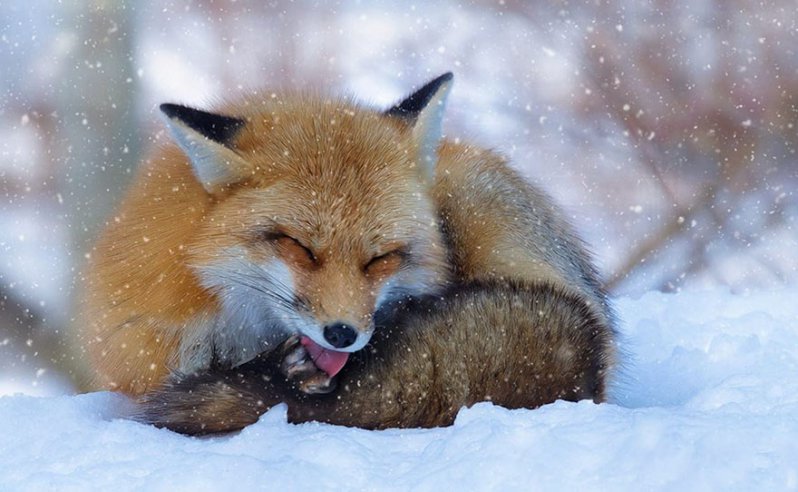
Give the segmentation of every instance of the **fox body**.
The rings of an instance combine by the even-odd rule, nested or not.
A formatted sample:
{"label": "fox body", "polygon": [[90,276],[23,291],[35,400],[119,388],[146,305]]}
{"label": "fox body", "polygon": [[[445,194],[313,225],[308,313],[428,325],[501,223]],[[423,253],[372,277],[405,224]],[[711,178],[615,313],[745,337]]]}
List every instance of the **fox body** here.
{"label": "fox body", "polygon": [[[216,114],[174,105],[162,105],[176,144],[165,145],[146,161],[128,194],[89,256],[78,326],[81,346],[87,351],[95,385],[137,395],[161,385],[172,371],[191,373],[213,367],[235,367],[274,349],[290,335],[300,336],[333,362],[326,372],[338,372],[349,354],[366,346],[374,332],[374,313],[402,299],[432,295],[465,283],[497,280],[549,285],[580,299],[597,321],[611,327],[612,316],[587,253],[548,198],[518,176],[497,153],[441,138],[441,119],[452,76],[445,73],[387,111],[376,111],[347,100],[308,94],[258,94],[221,106]],[[479,327],[485,337],[494,328]]]}
{"label": "fox body", "polygon": [[189,375],[174,375],[166,385],[142,398],[139,419],[186,434],[204,434],[233,431],[255,422],[261,414],[278,403],[287,403],[289,422],[317,421],[373,429],[397,427],[433,427],[451,424],[460,408],[485,400],[509,408],[534,408],[559,399],[604,401],[606,386],[606,372],[612,363],[612,331],[587,305],[583,298],[548,284],[524,284],[511,281],[495,280],[457,285],[437,297],[416,305],[406,306],[379,319],[377,331],[368,347],[354,355],[338,378],[338,389],[331,394],[309,395],[300,389],[301,377],[286,378],[278,369],[285,352],[281,348],[231,370],[212,369]]}

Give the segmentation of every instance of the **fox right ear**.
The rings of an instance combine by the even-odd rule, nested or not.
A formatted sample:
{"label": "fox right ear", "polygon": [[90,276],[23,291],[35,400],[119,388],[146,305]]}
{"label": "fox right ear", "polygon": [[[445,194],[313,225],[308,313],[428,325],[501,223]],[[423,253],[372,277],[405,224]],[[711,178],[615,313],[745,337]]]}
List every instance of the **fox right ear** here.
{"label": "fox right ear", "polygon": [[421,162],[423,177],[431,183],[434,179],[435,167],[437,163],[437,151],[442,135],[442,121],[447,97],[453,82],[453,76],[452,72],[447,72],[429,82],[399,103],[387,110],[386,115],[406,121],[412,127],[413,135],[419,146],[419,158]]}
{"label": "fox right ear", "polygon": [[211,193],[219,191],[225,186],[240,181],[248,167],[246,162],[230,145],[235,136],[246,122],[242,119],[211,113],[175,104],[161,104],[160,109],[166,117],[168,125],[177,143],[189,158],[195,175],[206,190]]}

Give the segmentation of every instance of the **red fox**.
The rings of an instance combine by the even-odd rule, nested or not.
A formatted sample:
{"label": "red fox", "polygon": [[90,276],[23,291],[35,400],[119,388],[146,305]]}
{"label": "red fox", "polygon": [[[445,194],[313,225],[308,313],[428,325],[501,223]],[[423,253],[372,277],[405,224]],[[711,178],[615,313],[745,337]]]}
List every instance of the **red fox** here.
{"label": "red fox", "polygon": [[[449,72],[428,83],[386,112],[375,110],[346,99],[303,93],[254,93],[209,112],[172,104],[161,105],[175,143],[163,146],[145,161],[131,189],[89,256],[78,326],[80,343],[87,353],[95,386],[138,395],[163,384],[171,372],[190,373],[214,367],[237,367],[263,353],[270,353],[288,337],[298,335],[303,350],[323,372],[332,378],[347,362],[350,354],[366,347],[375,331],[375,313],[405,299],[430,296],[469,282],[516,281],[528,285],[544,283],[580,299],[599,323],[612,326],[612,314],[586,250],[547,196],[524,181],[498,154],[454,140],[442,139],[442,119],[453,76]],[[602,349],[611,361],[611,343]],[[482,326],[483,335],[489,335],[492,327]]]}
{"label": "red fox", "polygon": [[[333,392],[306,391],[304,384],[317,378],[328,379],[311,361],[292,360],[300,342],[294,336],[280,348],[233,369],[212,368],[198,373],[172,376],[164,386],[146,394],[140,401],[138,420],[187,434],[205,434],[235,431],[255,422],[266,410],[279,403],[287,403],[289,422],[317,421],[371,429],[444,426],[451,424],[460,408],[487,400],[507,408],[532,408],[561,399],[575,401],[588,398],[600,403],[605,398],[607,371],[612,363],[613,331],[590,310],[582,297],[548,284],[525,284],[512,281],[496,280],[455,285],[440,295],[414,305],[403,305],[390,312],[380,312],[374,337],[366,348],[354,354],[338,377],[338,388]],[[285,363],[303,366],[299,371],[285,371]]]}

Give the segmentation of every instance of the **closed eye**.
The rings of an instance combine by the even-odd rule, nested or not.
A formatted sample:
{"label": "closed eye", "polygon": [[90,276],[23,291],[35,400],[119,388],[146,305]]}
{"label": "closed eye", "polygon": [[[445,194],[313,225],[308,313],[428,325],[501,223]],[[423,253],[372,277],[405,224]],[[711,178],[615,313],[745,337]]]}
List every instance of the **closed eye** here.
{"label": "closed eye", "polygon": [[311,249],[307,247],[298,240],[284,233],[277,231],[264,231],[260,237],[263,240],[276,243],[279,246],[287,250],[287,252],[296,256],[298,252],[307,260],[314,264],[317,262],[317,258]]}
{"label": "closed eye", "polygon": [[403,249],[396,249],[375,257],[370,260],[364,267],[364,271],[368,274],[377,275],[384,275],[392,273],[400,267],[407,254]]}

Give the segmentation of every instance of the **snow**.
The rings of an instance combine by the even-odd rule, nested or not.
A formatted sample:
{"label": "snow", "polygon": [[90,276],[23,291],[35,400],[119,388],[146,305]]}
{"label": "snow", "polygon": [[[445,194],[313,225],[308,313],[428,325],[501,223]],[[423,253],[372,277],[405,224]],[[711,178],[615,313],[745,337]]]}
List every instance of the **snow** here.
{"label": "snow", "polygon": [[235,435],[207,438],[190,438],[125,419],[132,406],[123,396],[107,393],[52,397],[10,396],[0,398],[0,484],[1,490],[175,490],[267,489],[492,490],[783,490],[798,487],[798,306],[798,288],[736,294],[721,290],[689,291],[673,294],[648,293],[638,299],[624,298],[616,302],[622,320],[622,345],[627,362],[612,391],[612,404],[558,402],[535,410],[507,410],[485,403],[463,410],[450,428],[370,431],[312,423],[299,425],[287,424],[284,406],[273,409],[257,423]]}

